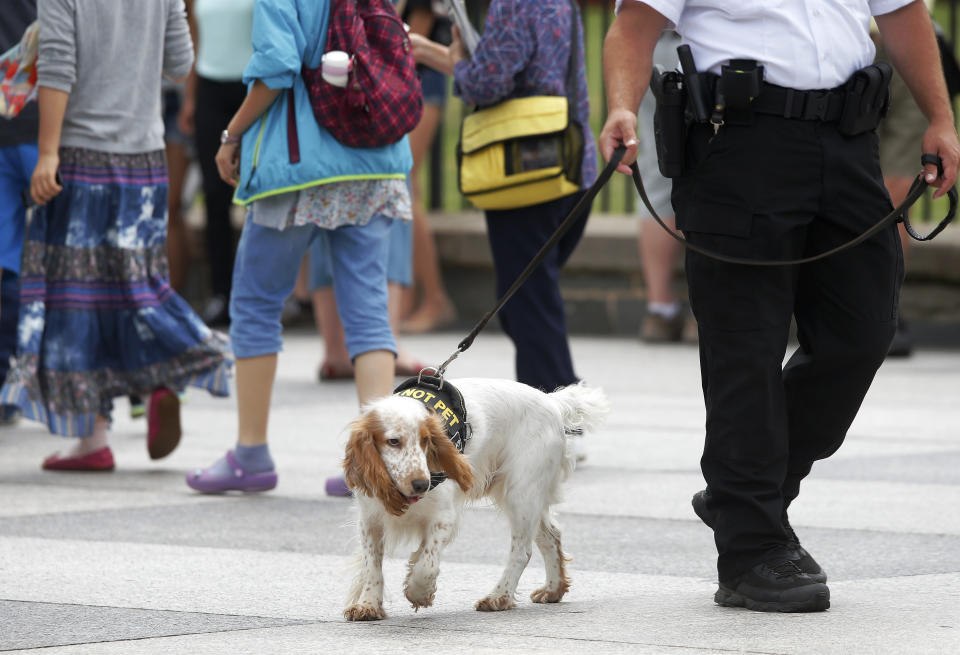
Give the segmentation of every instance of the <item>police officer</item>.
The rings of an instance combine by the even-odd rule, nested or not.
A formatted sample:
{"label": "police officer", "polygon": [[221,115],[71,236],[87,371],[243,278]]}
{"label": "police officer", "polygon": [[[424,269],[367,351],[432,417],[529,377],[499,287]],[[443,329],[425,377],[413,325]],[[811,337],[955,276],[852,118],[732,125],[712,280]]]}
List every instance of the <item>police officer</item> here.
{"label": "police officer", "polygon": [[[618,15],[605,38],[603,62],[610,111],[598,142],[606,159],[620,142],[628,146],[625,164],[636,158],[637,107],[649,84],[653,48],[662,30],[674,25],[691,52],[709,95],[729,60],[754,60],[763,67],[759,93],[743,97],[737,114],[711,111],[719,97],[707,95],[712,121],[695,121],[688,130],[683,173],[674,180],[673,201],[677,224],[690,242],[739,257],[788,259],[815,254],[849,240],[892,210],[878,163],[876,132],[845,129],[843,84],[874,60],[874,47],[868,33],[869,15],[874,14],[889,55],[930,123],[916,154],[927,153],[942,157],[942,175],[933,163],[925,166],[925,179],[942,195],[956,182],[960,150],[930,18],[921,1],[897,0],[736,0],[617,0]],[[694,510],[714,531],[718,555],[718,604],[764,611],[819,611],[830,607],[825,573],[798,541],[786,513],[814,461],[830,456],[841,444],[895,332],[899,288],[903,274],[901,243],[894,225],[855,247],[809,265],[767,268],[728,264],[688,251],[686,269],[691,305],[699,325],[702,384],[706,408],[706,437],[701,466],[708,488],[693,497]],[[782,368],[792,316],[797,323],[799,348]],[[727,72],[749,68],[740,61]]]}

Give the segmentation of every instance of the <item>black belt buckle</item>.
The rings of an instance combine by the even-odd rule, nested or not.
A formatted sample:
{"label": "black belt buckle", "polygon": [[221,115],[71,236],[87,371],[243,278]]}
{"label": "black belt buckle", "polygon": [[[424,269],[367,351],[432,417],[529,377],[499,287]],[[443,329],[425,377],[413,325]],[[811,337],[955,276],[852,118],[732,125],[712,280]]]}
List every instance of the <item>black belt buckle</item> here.
{"label": "black belt buckle", "polygon": [[801,117],[804,120],[815,120],[822,121],[826,118],[829,105],[830,96],[830,92],[808,92]]}

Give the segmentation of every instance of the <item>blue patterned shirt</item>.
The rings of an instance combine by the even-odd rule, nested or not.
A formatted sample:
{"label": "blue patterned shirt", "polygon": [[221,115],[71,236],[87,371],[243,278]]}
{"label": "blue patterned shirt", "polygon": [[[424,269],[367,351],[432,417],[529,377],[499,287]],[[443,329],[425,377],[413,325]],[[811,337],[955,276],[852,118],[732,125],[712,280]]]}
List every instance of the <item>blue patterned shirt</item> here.
{"label": "blue patterned shirt", "polygon": [[589,100],[585,72],[582,22],[577,27],[578,49],[576,87],[568,96],[566,89],[567,70],[570,57],[571,0],[491,0],[481,38],[472,59],[457,62],[454,71],[454,93],[469,105],[487,106],[509,99],[534,95],[566,95],[570,98],[573,117],[583,128],[585,144],[583,167],[583,187],[589,187],[596,178],[597,166],[596,146],[589,125]]}

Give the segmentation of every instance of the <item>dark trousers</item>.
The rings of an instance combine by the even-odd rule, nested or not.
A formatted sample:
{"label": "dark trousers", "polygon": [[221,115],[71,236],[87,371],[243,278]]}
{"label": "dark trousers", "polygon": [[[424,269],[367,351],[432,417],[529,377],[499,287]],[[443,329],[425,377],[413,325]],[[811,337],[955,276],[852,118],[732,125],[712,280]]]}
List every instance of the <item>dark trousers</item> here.
{"label": "dark trousers", "polygon": [[[500,324],[513,342],[516,350],[516,376],[518,381],[548,392],[577,381],[568,344],[565,311],[559,287],[560,270],[572,253],[583,233],[588,217],[587,211],[568,231],[499,313]],[[485,212],[489,240],[495,268],[497,297],[502,297],[584,194],[579,193],[535,206],[511,210],[489,210]]]}
{"label": "dark trousers", "polygon": [[0,387],[9,372],[10,358],[16,353],[18,333],[18,322],[20,302],[19,293],[20,295],[19,274],[5,268],[2,273],[2,282],[0,282]]}
{"label": "dark trousers", "polygon": [[[793,267],[757,267],[727,264],[687,251],[686,269],[691,305],[699,325],[702,383],[706,409],[706,440],[701,466],[711,497],[720,580],[729,580],[787,544],[782,518],[815,460],[830,456],[840,446],[884,357],[895,330],[903,262],[897,226],[891,226],[854,248],[815,263]],[[795,258],[819,253],[858,235],[892,209],[877,160],[876,133],[844,138],[832,124],[758,116],[752,126],[724,126],[716,136],[706,126],[695,126],[688,141],[687,173],[674,181],[673,200],[678,225],[692,243],[734,255],[757,258]],[[782,367],[792,316],[797,321],[799,348]]]}
{"label": "dark trousers", "polygon": [[210,279],[212,294],[228,297],[230,293],[235,252],[234,232],[230,222],[230,212],[234,189],[220,178],[215,161],[215,156],[220,146],[220,135],[241,104],[246,94],[246,86],[241,82],[221,82],[198,76],[196,90],[195,129],[195,144],[201,171],[206,212],[205,249],[210,268]]}

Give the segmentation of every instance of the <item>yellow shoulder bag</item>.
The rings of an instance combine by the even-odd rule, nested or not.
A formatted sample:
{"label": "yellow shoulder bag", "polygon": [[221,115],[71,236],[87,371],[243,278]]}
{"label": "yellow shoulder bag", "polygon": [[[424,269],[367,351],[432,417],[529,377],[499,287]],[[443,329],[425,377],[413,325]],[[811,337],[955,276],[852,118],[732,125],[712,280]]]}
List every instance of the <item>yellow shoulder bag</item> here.
{"label": "yellow shoulder bag", "polygon": [[[459,190],[478,209],[511,209],[539,204],[575,193],[582,187],[583,128],[571,118],[571,105],[567,96],[532,96],[512,99],[473,112],[463,118],[457,152]],[[579,15],[571,2],[571,44],[566,86],[569,97],[576,86],[576,71],[578,44],[576,29]]]}

